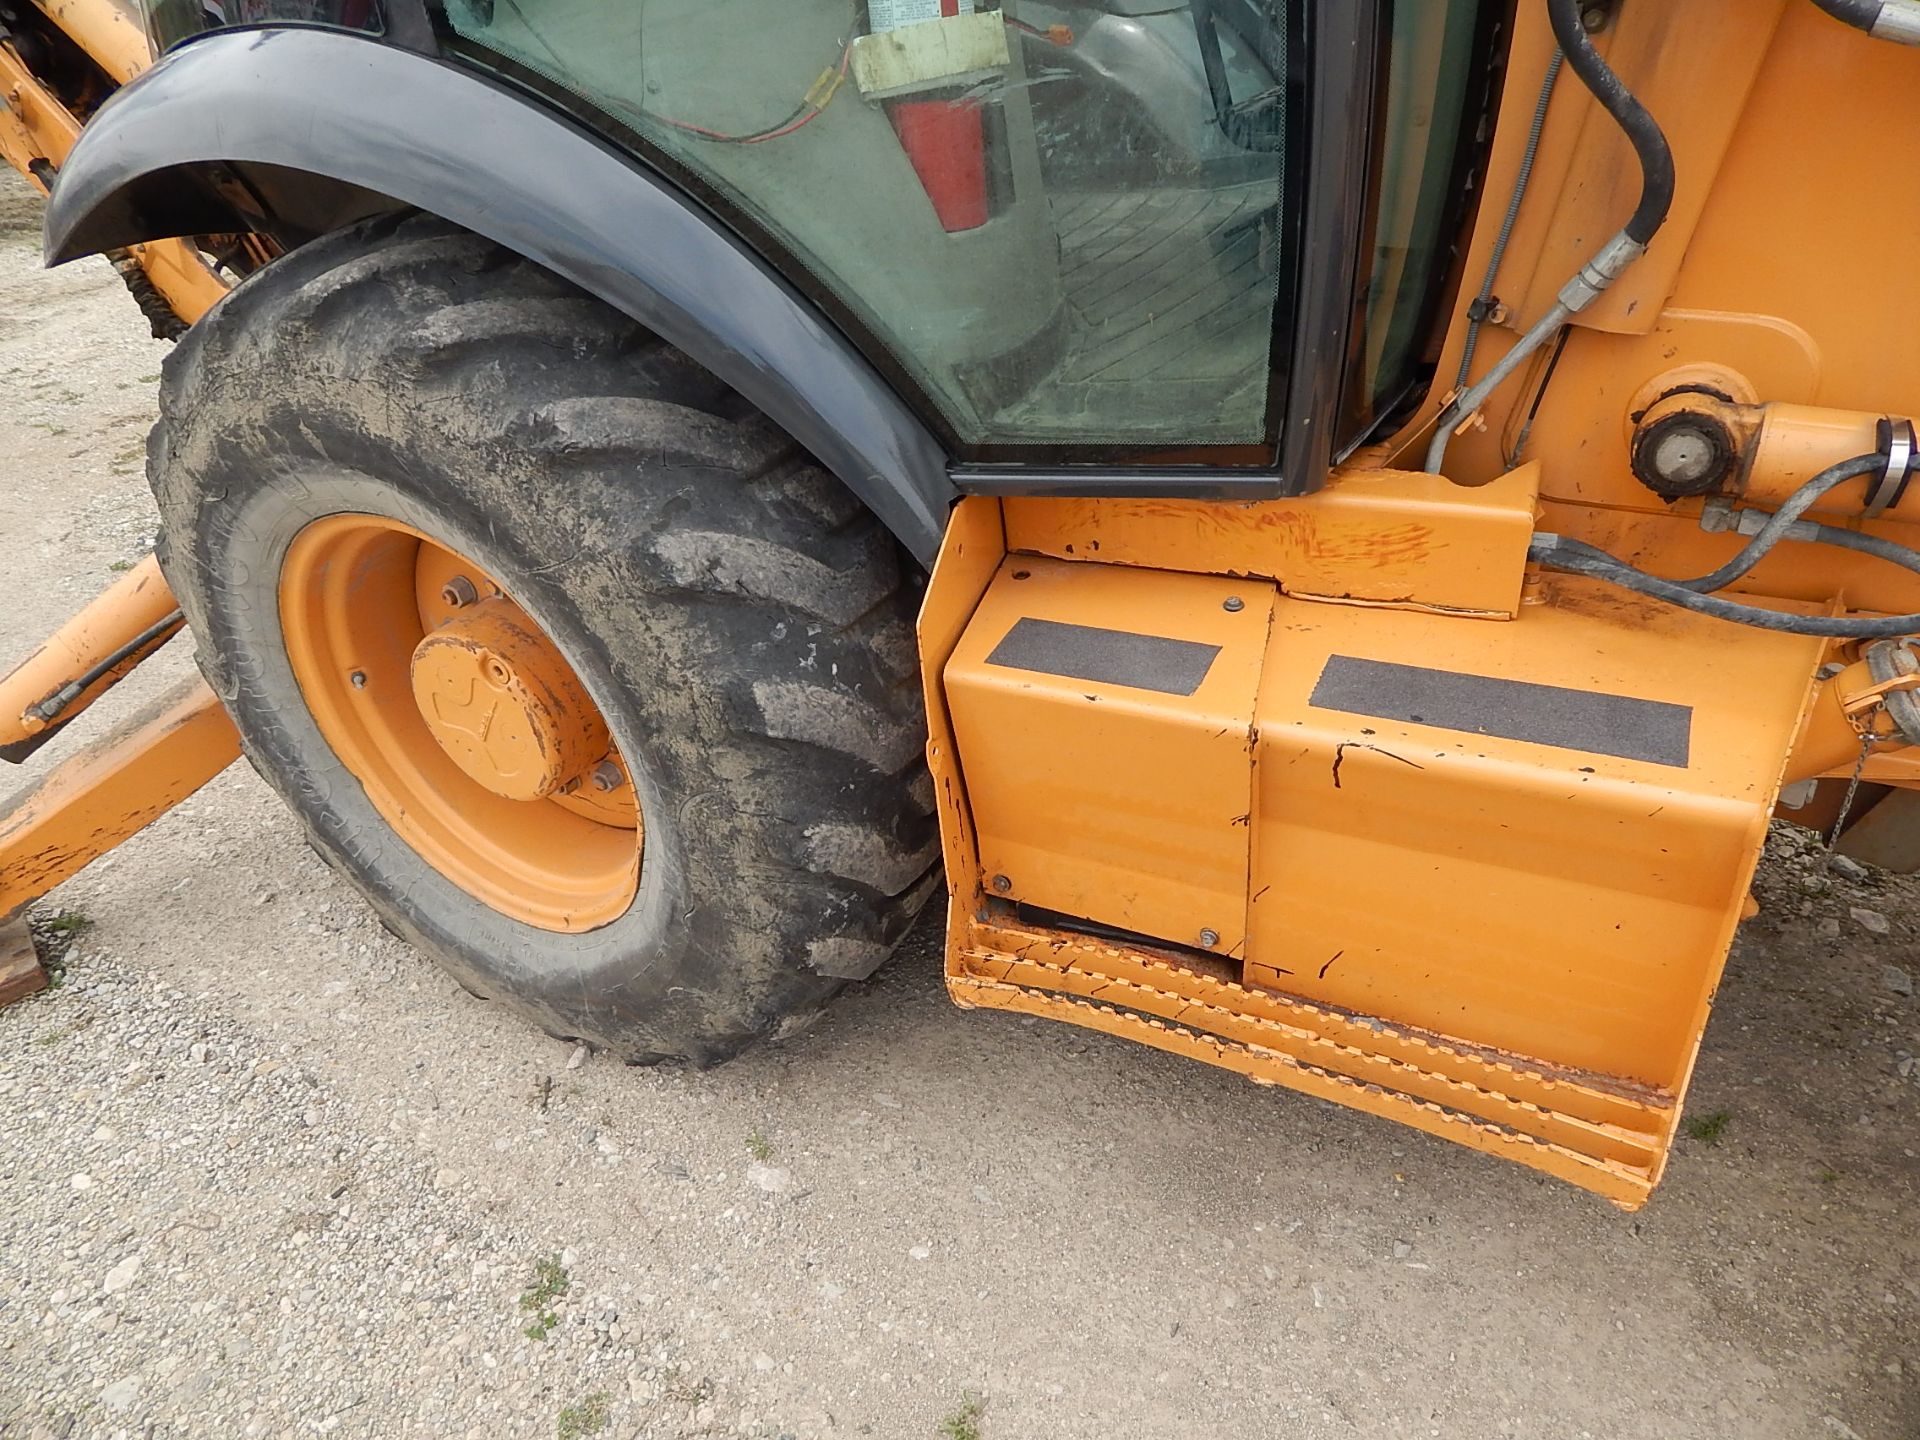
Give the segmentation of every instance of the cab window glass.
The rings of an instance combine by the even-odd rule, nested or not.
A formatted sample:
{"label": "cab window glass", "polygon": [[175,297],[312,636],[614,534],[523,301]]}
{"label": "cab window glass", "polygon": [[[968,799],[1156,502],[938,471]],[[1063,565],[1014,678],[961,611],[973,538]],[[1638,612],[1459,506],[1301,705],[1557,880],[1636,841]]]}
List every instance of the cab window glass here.
{"label": "cab window glass", "polygon": [[909,372],[968,446],[1252,444],[1273,439],[1275,316],[1285,312],[1291,226],[1282,210],[1302,68],[1286,0],[1100,0],[1096,3],[948,0],[447,0],[447,16],[461,37],[571,90],[692,170],[765,230]]}
{"label": "cab window glass", "polygon": [[1455,237],[1447,227],[1459,224],[1463,196],[1460,156],[1477,138],[1467,121],[1469,96],[1479,71],[1477,45],[1488,0],[1431,0],[1394,6],[1382,145],[1382,176],[1371,265],[1362,294],[1363,333],[1359,375],[1348,395],[1346,429],[1356,435],[1382,419],[1390,423],[1425,389],[1434,357],[1427,350],[1436,338],[1433,307],[1453,262]]}

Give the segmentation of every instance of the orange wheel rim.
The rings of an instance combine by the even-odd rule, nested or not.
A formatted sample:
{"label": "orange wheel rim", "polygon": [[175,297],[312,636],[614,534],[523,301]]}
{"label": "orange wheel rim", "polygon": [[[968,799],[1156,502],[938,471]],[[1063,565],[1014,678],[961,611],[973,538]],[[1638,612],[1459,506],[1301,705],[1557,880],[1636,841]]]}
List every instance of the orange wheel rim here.
{"label": "orange wheel rim", "polygon": [[394,831],[446,880],[505,916],[548,931],[578,933],[602,926],[628,910],[637,891],[645,828],[631,775],[587,689],[544,630],[480,567],[403,523],[372,515],[337,515],[311,523],[293,540],[282,569],[278,602],[288,657],[301,692],[324,739]]}

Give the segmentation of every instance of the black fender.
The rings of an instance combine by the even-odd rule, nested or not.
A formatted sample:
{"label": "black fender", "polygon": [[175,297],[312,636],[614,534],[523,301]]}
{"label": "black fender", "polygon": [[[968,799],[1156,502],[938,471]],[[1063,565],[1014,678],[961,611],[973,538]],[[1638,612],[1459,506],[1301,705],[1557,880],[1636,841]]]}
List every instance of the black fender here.
{"label": "black fender", "polygon": [[59,174],[46,218],[45,253],[49,265],[147,240],[256,228],[248,197],[260,198],[296,232],[399,204],[434,212],[546,266],[635,319],[715,373],[791,434],[862,499],[918,559],[932,563],[956,495],[942,444],[841,331],[739,238],[669,180],[543,104],[469,69],[355,35],[291,28],[217,33],[185,45],[116,94],[95,114]]}

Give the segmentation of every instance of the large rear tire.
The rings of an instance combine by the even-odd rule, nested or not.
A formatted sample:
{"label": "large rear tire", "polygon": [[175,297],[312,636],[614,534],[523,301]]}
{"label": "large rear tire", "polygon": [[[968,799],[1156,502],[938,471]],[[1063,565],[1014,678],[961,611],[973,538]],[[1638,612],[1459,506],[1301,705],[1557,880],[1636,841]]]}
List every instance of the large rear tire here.
{"label": "large rear tire", "polygon": [[[199,640],[201,668],[232,710],[250,760],[299,814],[317,851],[357,885],[384,919],[478,994],[509,1003],[553,1034],[588,1039],[636,1060],[675,1056],[709,1064],[813,1014],[835,989],[881,964],[937,883],[938,844],[926,771],[912,623],[915,583],[891,538],[852,495],[712,375],[614,311],[484,239],[419,216],[374,221],[302,248],[247,281],[191,331],[167,363],[149,470],[162,515],[161,561]],[[510,904],[404,832],[415,802],[459,808],[460,796],[420,791],[437,773],[424,760],[398,791],[339,740],[328,704],[352,711],[356,695],[320,697],[332,660],[399,627],[407,644],[434,627],[433,613],[346,611],[336,649],[312,653],[296,621],[316,571],[287,557],[348,515],[470,561],[542,630],[605,720],[644,822],[637,874],[609,920],[570,925],[535,892]],[[354,665],[351,684],[391,702],[405,680]],[[517,821],[494,834],[527,848]],[[476,805],[474,825],[502,811]]]}

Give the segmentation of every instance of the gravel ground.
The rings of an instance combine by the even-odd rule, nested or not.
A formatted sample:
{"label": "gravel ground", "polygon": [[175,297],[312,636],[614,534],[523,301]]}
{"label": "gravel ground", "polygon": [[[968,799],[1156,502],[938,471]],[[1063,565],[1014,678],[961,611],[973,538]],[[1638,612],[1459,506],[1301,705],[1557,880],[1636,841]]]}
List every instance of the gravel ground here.
{"label": "gravel ground", "polygon": [[[463,992],[385,931],[307,849],[263,785],[240,766],[36,910],[66,954],[64,985],[0,1015],[0,1437],[872,1436],[1012,1440],[1130,1437],[1727,1437],[1905,1440],[1920,1434],[1919,1088],[1915,882],[1834,875],[1796,831],[1778,833],[1701,1059],[1689,1136],[1651,1207],[1636,1217],[1532,1174],[1357,1114],[1100,1037],[948,1006],[931,929],[808,1032],[710,1073],[630,1069],[553,1042]],[[10,561],[0,651],[18,654],[144,547],[154,522],[139,470],[160,356],[103,262],[39,272],[34,197],[0,178],[0,545]],[[137,698],[189,663],[170,652],[126,687]]]}

